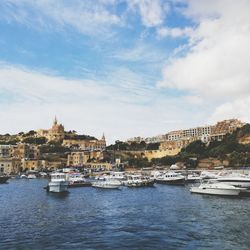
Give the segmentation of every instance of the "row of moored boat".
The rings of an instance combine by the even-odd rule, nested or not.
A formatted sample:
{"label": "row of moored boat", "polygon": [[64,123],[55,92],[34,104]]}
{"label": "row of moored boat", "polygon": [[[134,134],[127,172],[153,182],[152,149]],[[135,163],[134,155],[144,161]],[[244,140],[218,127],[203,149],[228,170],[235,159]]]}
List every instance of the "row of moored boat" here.
{"label": "row of moored boat", "polygon": [[47,188],[49,192],[63,192],[67,191],[68,187],[74,187],[91,186],[96,188],[109,189],[118,189],[123,186],[132,187],[140,187],[153,186],[154,183],[175,185],[184,185],[187,183],[199,182],[199,186],[192,186],[189,190],[193,193],[231,196],[239,195],[243,193],[250,194],[250,175],[230,174],[207,176],[204,172],[200,176],[196,173],[185,176],[177,172],[163,172],[155,171],[151,176],[147,176],[140,174],[127,174],[124,172],[112,172],[108,174],[101,175],[92,180],[88,180],[82,177],[80,173],[73,173],[69,174],[61,173],[52,173],[50,181]]}

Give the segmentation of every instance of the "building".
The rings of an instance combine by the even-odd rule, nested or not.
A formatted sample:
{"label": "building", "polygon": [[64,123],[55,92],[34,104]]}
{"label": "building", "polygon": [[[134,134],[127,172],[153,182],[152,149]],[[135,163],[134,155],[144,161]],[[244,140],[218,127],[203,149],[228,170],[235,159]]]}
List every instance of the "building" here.
{"label": "building", "polygon": [[202,127],[191,128],[189,129],[183,130],[183,137],[195,137],[200,138],[205,135],[210,135],[212,130],[213,126],[204,126]]}
{"label": "building", "polygon": [[201,140],[205,143],[210,141],[211,140],[219,140],[223,139],[225,135],[231,133],[245,124],[240,121],[241,120],[235,119],[229,119],[231,120],[226,120],[218,122],[217,123],[216,125],[210,125],[199,127],[187,129],[182,130],[172,131],[167,134],[167,140],[170,141],[175,141],[191,139],[194,140]]}
{"label": "building", "polygon": [[10,145],[0,145],[0,158],[8,158],[12,157],[12,146]]}
{"label": "building", "polygon": [[226,136],[224,135],[229,134],[236,130],[238,128],[242,128],[240,127],[244,126],[244,123],[237,119],[229,119],[231,120],[226,120],[218,122],[217,123],[215,126],[213,126],[211,133],[211,140],[221,140]]}
{"label": "building", "polygon": [[21,160],[18,160],[10,158],[3,158],[1,159],[0,160],[0,173],[3,174],[14,174],[19,173],[22,169],[22,167]]}
{"label": "building", "polygon": [[83,139],[85,140],[77,139],[64,139],[62,145],[69,148],[76,148],[80,150],[86,150],[91,151],[96,150],[100,150],[102,151],[106,149],[106,141],[104,135],[101,140],[89,140]]}
{"label": "building", "polygon": [[[100,140],[96,139],[78,139],[76,134],[73,138],[68,139],[64,139],[62,145],[69,148],[74,148],[79,150],[83,150],[92,151],[97,150],[104,151],[106,148],[106,141],[104,133],[102,137]],[[78,137],[81,138],[81,136]]]}
{"label": "building", "polygon": [[128,144],[135,143],[140,143],[144,141],[145,142],[148,144],[151,143],[159,143],[166,140],[166,138],[167,140],[166,135],[159,135],[157,136],[144,138],[142,137],[135,137],[131,138],[126,141]]}
{"label": "building", "polygon": [[12,146],[12,157],[16,159],[39,159],[40,155],[40,151],[38,146],[37,145],[25,144],[19,144]]}
{"label": "building", "polygon": [[134,137],[127,140],[126,142],[129,144],[134,143],[132,142],[138,143],[142,143],[140,142],[145,141],[145,138],[138,136],[139,137]]}
{"label": "building", "polygon": [[193,138],[200,139],[206,136],[211,134],[213,127],[214,126],[202,126],[204,127],[199,127],[182,130],[172,131],[167,134],[167,140],[171,141],[175,141],[184,139],[189,138]]}
{"label": "building", "polygon": [[184,135],[183,130],[179,130],[175,131],[172,131],[170,132],[166,135],[167,141],[175,141],[179,140],[184,137]]}
{"label": "building", "polygon": [[89,163],[87,163],[83,166],[86,168],[96,171],[108,171],[112,170],[112,165],[109,163],[93,162]]}
{"label": "building", "polygon": [[87,163],[91,161],[98,161],[103,160],[104,156],[102,151],[95,150],[97,151],[82,151],[72,152],[68,155],[67,162],[67,166],[76,167],[83,166]]}
{"label": "building", "polygon": [[160,135],[153,137],[149,137],[145,139],[145,141],[147,144],[152,143],[159,143],[166,140],[167,136],[166,138],[166,135]]}
{"label": "building", "polygon": [[51,128],[47,130],[41,129],[37,131],[37,135],[41,137],[45,137],[48,141],[62,141],[64,139],[65,135],[64,127],[63,125],[58,123],[56,116],[53,124]]}
{"label": "building", "polygon": [[32,170],[38,170],[36,171],[43,169],[47,168],[46,167],[46,161],[44,160],[38,160],[22,159],[22,162],[21,160],[22,165],[21,166],[23,171]]}

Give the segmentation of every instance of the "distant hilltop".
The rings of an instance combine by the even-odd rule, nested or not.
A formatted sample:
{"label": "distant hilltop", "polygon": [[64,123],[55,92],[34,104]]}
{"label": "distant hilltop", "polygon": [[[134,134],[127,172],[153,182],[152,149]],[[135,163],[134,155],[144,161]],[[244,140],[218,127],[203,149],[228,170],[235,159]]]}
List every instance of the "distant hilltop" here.
{"label": "distant hilltop", "polygon": [[226,120],[220,121],[213,125],[207,125],[193,128],[185,129],[181,130],[171,131],[165,134],[152,137],[146,137],[148,138],[139,137],[141,136],[130,138],[125,142],[130,143],[134,142],[139,143],[143,141],[147,143],[161,143],[167,141],[180,141],[187,140],[191,141],[200,140],[204,142],[207,142],[213,140],[222,140],[225,136],[226,134],[231,133],[237,129],[242,127],[246,124],[244,123],[238,119],[230,119]]}
{"label": "distant hilltop", "polygon": [[139,168],[157,166],[169,166],[176,163],[179,167],[212,169],[220,166],[235,168],[250,167],[250,124],[245,124],[236,119],[232,119],[219,122],[213,126],[200,127],[192,129],[175,131],[168,133],[161,142],[157,142],[133,141],[124,142],[118,141],[113,145],[107,147],[108,150],[112,150],[116,152],[116,156],[128,161],[129,165]]}

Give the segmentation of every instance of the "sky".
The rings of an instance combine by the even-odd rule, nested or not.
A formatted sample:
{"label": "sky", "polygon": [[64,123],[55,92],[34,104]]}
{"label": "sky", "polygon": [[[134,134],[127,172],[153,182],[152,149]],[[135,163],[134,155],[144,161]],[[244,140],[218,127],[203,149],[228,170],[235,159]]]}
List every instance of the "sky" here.
{"label": "sky", "polygon": [[250,122],[250,27],[250,0],[82,0],[0,0],[0,134],[50,128],[55,116],[64,125],[66,130],[75,130],[80,134],[88,134],[100,138],[104,132],[108,143],[136,136],[148,137],[166,133],[172,130],[188,128],[208,124],[213,124],[222,119],[238,118],[245,122]]}

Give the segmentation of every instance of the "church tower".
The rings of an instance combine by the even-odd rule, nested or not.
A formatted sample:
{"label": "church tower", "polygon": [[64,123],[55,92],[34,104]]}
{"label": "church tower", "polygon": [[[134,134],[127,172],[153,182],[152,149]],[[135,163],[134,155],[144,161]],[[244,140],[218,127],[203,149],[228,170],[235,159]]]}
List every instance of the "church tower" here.
{"label": "church tower", "polygon": [[102,139],[100,140],[106,141],[104,133],[103,132]]}
{"label": "church tower", "polygon": [[57,117],[55,115],[54,124],[55,125],[57,125]]}

